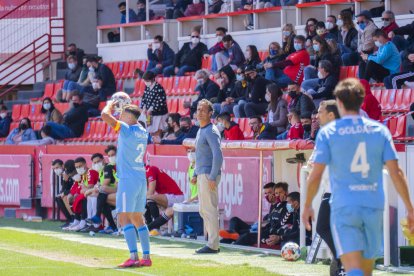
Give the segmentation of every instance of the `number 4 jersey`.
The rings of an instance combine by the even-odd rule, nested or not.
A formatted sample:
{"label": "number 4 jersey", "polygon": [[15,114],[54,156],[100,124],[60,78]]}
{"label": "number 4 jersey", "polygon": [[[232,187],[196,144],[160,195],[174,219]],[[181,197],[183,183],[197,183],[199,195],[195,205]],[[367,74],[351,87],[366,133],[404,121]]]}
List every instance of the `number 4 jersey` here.
{"label": "number 4 jersey", "polygon": [[119,132],[117,148],[117,155],[116,159],[117,169],[117,177],[120,179],[133,179],[139,176],[145,178],[144,157],[146,150],[148,135],[146,131],[140,124],[132,125],[131,126],[123,122],[118,121],[117,125],[115,126],[115,130]]}
{"label": "number 4 jersey", "polygon": [[384,198],[382,170],[385,162],[391,160],[397,160],[398,158],[389,130],[383,125],[375,121],[357,116],[346,116],[341,119],[335,121],[327,125],[320,130],[317,137],[315,151],[315,163],[320,163],[329,166],[330,174],[330,180],[332,192],[331,201],[331,205],[333,209],[349,206],[357,206],[384,209]]}

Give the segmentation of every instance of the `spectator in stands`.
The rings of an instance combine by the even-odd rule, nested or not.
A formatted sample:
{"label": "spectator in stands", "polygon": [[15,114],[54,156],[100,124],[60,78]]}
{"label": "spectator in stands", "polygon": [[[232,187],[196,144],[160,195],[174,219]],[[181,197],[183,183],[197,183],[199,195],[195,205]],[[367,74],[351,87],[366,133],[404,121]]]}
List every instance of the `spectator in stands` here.
{"label": "spectator in stands", "polygon": [[24,118],[20,120],[19,126],[11,131],[7,137],[5,144],[12,144],[16,145],[26,141],[35,140],[37,139],[36,135],[33,129],[32,130],[31,122],[29,118]]}
{"label": "spectator in stands", "polygon": [[52,168],[55,175],[60,181],[61,185],[61,190],[56,192],[58,193],[54,199],[58,207],[63,214],[66,218],[66,222],[60,228],[68,227],[74,220],[74,214],[71,209],[70,206],[74,199],[70,196],[70,190],[74,182],[71,177],[76,173],[76,171],[73,160],[67,160],[63,165],[63,161],[59,159],[52,160]]}
{"label": "spectator in stands", "polygon": [[[249,125],[251,129],[253,132],[253,137],[251,137],[255,140],[259,140],[261,138],[260,136],[263,132],[265,128],[265,126],[263,123],[262,117],[260,116],[254,116],[249,119]],[[246,138],[248,138],[247,136]]]}
{"label": "spectator in stands", "polygon": [[[290,125],[289,129],[287,133],[287,137],[285,137],[289,140],[303,139],[304,131],[303,127],[300,120],[300,116],[295,110],[291,110],[288,117],[289,119]],[[284,139],[284,135],[282,135],[283,137]]]}
{"label": "spectator in stands", "polygon": [[364,101],[362,104],[361,109],[363,109],[371,119],[378,120],[380,120],[381,114],[382,114],[380,104],[373,94],[372,94],[369,82],[363,79],[361,80],[360,81],[363,86],[364,86],[365,90],[365,94]]}
{"label": "spectator in stands", "polygon": [[291,99],[290,104],[289,102],[288,108],[289,112],[293,110],[300,116],[302,114],[307,113],[311,113],[315,110],[315,106],[311,98],[305,95],[301,92],[300,87],[298,84],[292,84],[288,86],[288,94]]}
{"label": "spectator in stands", "polygon": [[169,66],[164,69],[164,76],[168,77],[172,75],[183,76],[187,72],[191,72],[199,70],[201,66],[202,57],[208,52],[207,47],[204,43],[200,42],[200,35],[199,31],[194,30],[191,34],[191,42],[185,43],[175,56],[174,65]]}
{"label": "spectator in stands", "polygon": [[288,114],[287,107],[288,103],[283,97],[283,92],[276,84],[272,83],[267,85],[267,89],[265,97],[267,102],[269,103],[267,110],[268,114],[265,126],[264,132],[267,133],[267,139],[275,139],[278,134],[285,132],[288,124],[288,120],[287,115]]}
{"label": "spectator in stands", "polygon": [[395,15],[392,11],[388,10],[387,10],[382,13],[382,15],[383,27],[381,28],[385,33],[388,37],[388,34],[398,28],[399,28],[395,20]]}
{"label": "spectator in stands", "polygon": [[102,77],[98,76],[98,77],[94,79],[92,83],[92,87],[89,89],[85,89],[83,95],[83,104],[87,107],[88,111],[88,116],[91,117],[95,117],[100,116],[100,111],[98,110],[101,99],[100,93],[102,88],[101,89],[102,85],[103,82]]}
{"label": "spectator in stands", "polygon": [[245,61],[244,65],[247,66],[247,65],[251,65],[255,67],[261,63],[261,60],[256,46],[252,45],[248,45],[246,48],[245,55]]}
{"label": "spectator in stands", "polygon": [[137,13],[137,21],[140,22],[149,21],[153,19],[154,15],[154,12],[151,8],[149,11],[149,17],[147,20],[146,7],[146,0],[138,0],[137,3],[138,12]]}
{"label": "spectator in stands", "polygon": [[88,119],[88,110],[87,106],[83,102],[83,96],[78,92],[76,91],[72,93],[72,106],[63,116],[63,124],[59,124],[54,122],[49,122],[45,123],[51,127],[51,137],[55,139],[62,139],[79,137],[83,134],[84,126]]}
{"label": "spectator in stands", "polygon": [[305,46],[311,56],[313,55],[312,40],[317,34],[316,31],[316,25],[318,21],[314,18],[309,18],[308,20],[307,18],[305,29],[305,39],[306,37],[305,43],[306,41]]}
{"label": "spectator in stands", "polygon": [[166,94],[163,87],[159,83],[155,81],[155,73],[148,71],[143,76],[143,80],[146,86],[144,92],[140,106],[143,114],[147,117],[147,132],[154,136],[159,136],[165,127],[165,122],[168,116],[168,109],[166,99]]}
{"label": "spectator in stands", "polygon": [[265,99],[266,87],[270,82],[258,74],[255,66],[248,65],[245,69],[245,79],[249,85],[249,93],[250,97],[243,102],[239,102],[237,106],[239,109],[237,114],[241,116],[250,118],[257,115],[264,115],[268,104]]}
{"label": "spectator in stands", "polygon": [[223,0],[223,4],[221,6],[220,13],[219,11],[220,14],[232,12],[231,2],[227,0]]}
{"label": "spectator in stands", "polygon": [[199,16],[204,15],[205,11],[205,4],[203,1],[197,0],[193,0],[192,4],[189,4],[186,9],[184,13],[185,18],[186,17],[191,16]]}
{"label": "spectator in stands", "polygon": [[305,91],[306,95],[310,97],[313,101],[317,108],[322,100],[328,100],[333,98],[333,92],[339,80],[336,73],[334,71],[333,73],[334,67],[329,60],[320,60],[318,68],[318,75],[317,82],[312,83],[313,80],[305,81],[303,82],[302,87]]}
{"label": "spectator in stands", "polygon": [[355,27],[355,25],[353,21],[353,17],[352,13],[347,10],[340,12],[342,24],[339,42],[341,51],[343,66],[351,66],[358,65],[359,56],[358,53],[358,32]]}
{"label": "spectator in stands", "polygon": [[238,43],[234,41],[231,35],[225,35],[222,40],[223,41],[223,45],[225,50],[217,53],[216,55],[216,59],[217,69],[220,70],[223,66],[230,65],[233,69],[234,70],[245,63],[245,56]]}
{"label": "spectator in stands", "polygon": [[169,0],[171,1],[167,1],[166,12],[165,17],[168,19],[176,19],[182,17],[183,14],[187,7],[191,2],[190,0]]}
{"label": "spectator in stands", "polygon": [[190,117],[181,117],[179,121],[179,133],[177,134],[175,139],[165,139],[159,140],[159,138],[157,137],[153,137],[154,143],[157,143],[169,145],[181,145],[184,140],[187,139],[195,139],[198,131],[199,127],[195,125],[193,125]]}
{"label": "spectator in stands", "polygon": [[302,126],[304,132],[303,133],[303,139],[308,140],[306,139],[311,139],[312,121],[312,113],[305,113],[300,116],[300,122]]}
{"label": "spectator in stands", "polygon": [[367,62],[364,72],[360,72],[360,74],[365,80],[370,81],[371,78],[378,82],[383,82],[384,78],[391,74],[395,74],[400,72],[401,62],[401,57],[396,46],[390,41],[384,31],[377,29],[373,34],[374,43],[378,49],[377,54],[361,54],[362,59]]}
{"label": "spectator in stands", "polygon": [[414,44],[413,42],[406,50],[403,54],[402,67],[402,71],[401,73],[393,74],[389,76],[387,76],[384,80],[385,87],[388,89],[401,89],[403,85],[408,86],[411,88],[411,85],[407,85],[411,82],[414,82]]}
{"label": "spectator in stands", "polygon": [[221,68],[219,73],[221,77],[216,80],[220,88],[217,98],[217,102],[213,104],[214,113],[213,116],[214,117],[223,112],[233,113],[232,111],[234,104],[233,92],[235,88],[236,82],[236,76],[231,66],[228,65]]}
{"label": "spectator in stands", "polygon": [[[273,71],[271,70],[267,70],[272,68],[273,64],[274,63],[282,61],[286,58],[286,56],[283,51],[283,50],[278,42],[271,42],[268,49],[269,53],[269,55],[264,59],[262,63],[257,65],[257,69],[259,73],[263,70],[266,71],[264,75],[266,79],[272,79],[271,73],[272,75]],[[293,46],[293,41],[292,44]]]}
{"label": "spectator in stands", "polygon": [[216,54],[220,52],[222,52],[226,53],[225,50],[223,43],[223,38],[226,34],[227,33],[227,29],[223,27],[218,27],[215,32],[217,41],[208,51],[208,55],[212,55],[212,71],[215,72],[217,71]]}
{"label": "spectator in stands", "polygon": [[63,119],[63,117],[61,113],[58,109],[56,109],[51,98],[47,97],[45,99],[44,97],[42,104],[41,113],[44,114],[44,122],[54,122],[59,124],[62,123]]}
{"label": "spectator in stands", "polygon": [[4,105],[3,104],[0,108],[0,137],[7,137],[8,133],[9,135],[10,126],[12,119],[10,115],[8,114],[8,110],[6,106]]}
{"label": "spectator in stands", "polygon": [[84,50],[76,47],[78,46],[74,43],[70,43],[67,48],[67,57],[71,56],[75,56],[79,67],[83,66],[82,65],[81,63],[85,55]]}
{"label": "spectator in stands", "polygon": [[325,27],[332,36],[333,38],[336,42],[339,42],[340,34],[340,30],[338,25],[337,24],[337,18],[333,15],[329,15],[326,19]]}
{"label": "spectator in stands", "polygon": [[[318,65],[321,60],[327,60],[331,62],[331,64],[334,64],[334,58],[331,52],[331,50],[328,44],[327,45],[327,41],[320,36],[315,36],[313,39],[313,47],[315,54],[315,59],[310,63],[312,64],[304,68],[304,77],[305,81],[302,84],[302,86],[307,84],[305,83],[309,81],[310,80],[317,81],[318,73]],[[335,66],[339,67],[340,65],[339,64],[335,64]]]}
{"label": "spectator in stands", "polygon": [[[126,9],[126,2],[122,2],[118,4],[119,11],[121,14],[120,24],[130,23],[139,21],[138,20],[137,15],[131,7],[128,11],[129,17],[129,22],[127,22]],[[109,42],[111,43],[116,42],[120,42],[120,34],[119,29],[114,29],[114,30],[108,33],[107,37]]]}
{"label": "spectator in stands", "polygon": [[158,35],[154,37],[153,43],[148,44],[147,57],[149,62],[147,70],[152,72],[156,75],[162,74],[163,70],[167,67],[173,65],[175,54],[174,52],[167,43],[163,41],[163,36]]}
{"label": "spectator in stands", "polygon": [[369,10],[371,14],[371,15],[373,18],[378,17],[380,17],[383,13],[385,10],[385,5],[384,0],[382,0],[378,1],[380,2],[380,6],[372,8]]}
{"label": "spectator in stands", "polygon": [[217,125],[216,125],[219,131],[224,134],[224,139],[227,140],[244,140],[244,137],[243,133],[240,128],[239,125],[232,121],[231,122],[231,117],[229,113],[225,112],[223,112],[217,116]]}
{"label": "spectator in stands", "polygon": [[321,21],[318,21],[316,25],[316,30],[317,36],[316,36],[311,40],[313,41],[315,37],[319,36],[320,37],[325,40],[331,39],[335,40],[338,38],[334,36],[336,35],[331,34],[327,29],[325,25],[325,22]]}
{"label": "spectator in stands", "polygon": [[[181,135],[180,126],[179,121],[180,123],[181,115],[178,113],[169,113],[166,122],[166,130],[163,137],[163,140],[174,140],[179,136]],[[154,139],[153,137],[155,143],[158,140],[155,136]]]}
{"label": "spectator in stands", "polygon": [[294,52],[295,52],[294,43],[294,39],[296,35],[295,29],[292,24],[288,23],[289,24],[284,25],[282,29],[282,42],[283,40],[282,48],[282,52],[281,54],[285,55],[285,57],[289,55]]}
{"label": "spectator in stands", "polygon": [[220,12],[223,1],[221,0],[211,0],[210,2],[209,0],[208,14],[215,14]]}
{"label": "spectator in stands", "polygon": [[63,84],[62,93],[62,99],[66,101],[70,100],[70,93],[69,86],[70,82],[77,82],[80,76],[82,70],[82,66],[78,66],[78,62],[76,56],[71,55],[67,57],[67,64],[68,68],[65,74],[65,79]]}
{"label": "spectator in stands", "polygon": [[99,86],[99,92],[100,100],[102,101],[106,101],[108,97],[112,96],[116,91],[116,85],[115,78],[113,74],[113,73],[109,67],[102,63],[99,63],[97,58],[95,57],[89,57],[87,62],[90,62],[92,68],[95,70],[97,79],[102,81],[102,82]]}
{"label": "spectator in stands", "polygon": [[305,37],[299,35],[294,38],[294,46],[296,51],[288,56],[284,61],[273,63],[273,67],[267,70],[273,70],[271,76],[274,78],[270,79],[275,82],[279,86],[283,88],[287,86],[292,83],[301,83],[303,78],[303,72],[304,68],[310,64],[310,57],[305,47]]}
{"label": "spectator in stands", "polygon": [[[414,20],[412,23],[398,28],[388,33],[388,37],[393,40],[399,50],[402,51],[406,50],[410,45],[414,44]],[[406,40],[404,37],[406,34],[408,37]]]}
{"label": "spectator in stands", "polygon": [[[198,97],[191,105],[191,115],[192,113],[193,115],[197,108],[198,102],[202,100],[202,99],[206,99],[210,101],[216,102],[219,91],[220,91],[220,87],[214,82],[209,78],[210,73],[207,70],[203,69],[197,71],[194,77],[197,79],[197,85],[195,89],[195,91],[199,91],[199,95]],[[212,99],[217,98],[215,100]]]}
{"label": "spectator in stands", "polygon": [[51,134],[51,127],[47,125],[46,125],[42,127],[40,131],[40,135],[41,139],[37,140],[33,140],[25,141],[20,142],[19,145],[34,145],[38,146],[45,145],[50,145],[55,144],[55,140],[50,136]]}
{"label": "spectator in stands", "polygon": [[358,53],[360,54],[359,63],[359,77],[362,78],[364,77],[366,63],[366,59],[362,58],[366,55],[370,55],[373,54],[375,49],[375,45],[373,37],[374,32],[377,30],[377,27],[372,20],[370,12],[364,9],[357,17],[357,23],[359,27],[358,40]]}

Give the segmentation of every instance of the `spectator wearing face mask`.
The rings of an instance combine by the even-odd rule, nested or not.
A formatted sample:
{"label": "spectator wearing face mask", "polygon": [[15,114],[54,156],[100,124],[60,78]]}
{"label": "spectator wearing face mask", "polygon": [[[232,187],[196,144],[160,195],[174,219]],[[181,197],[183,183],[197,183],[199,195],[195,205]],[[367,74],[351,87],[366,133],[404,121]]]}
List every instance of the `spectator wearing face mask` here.
{"label": "spectator wearing face mask", "polygon": [[154,15],[155,15],[153,10],[151,8],[149,11],[149,18],[147,18],[146,9],[146,0],[138,0],[137,3],[137,10],[138,8],[137,17],[137,21],[140,22],[149,21],[153,19]]}
{"label": "spectator wearing face mask", "polygon": [[43,145],[50,145],[55,144],[55,140],[50,136],[51,134],[51,130],[50,126],[46,125],[42,127],[42,128],[40,131],[40,135],[41,139],[37,140],[32,140],[21,142],[20,141],[19,145],[34,145],[38,146]]}
{"label": "spectator wearing face mask", "polygon": [[89,57],[88,62],[90,63],[91,67],[96,73],[96,78],[102,81],[99,87],[94,87],[92,82],[92,87],[90,86],[85,87],[81,92],[85,92],[92,89],[94,90],[98,89],[99,93],[100,101],[106,101],[108,97],[112,96],[116,91],[116,85],[115,78],[112,71],[109,67],[104,64],[99,62],[97,57]]}
{"label": "spectator wearing face mask", "polygon": [[227,33],[227,29],[223,27],[218,27],[216,30],[216,37],[217,41],[208,51],[208,55],[212,55],[212,71],[214,72],[218,71],[216,60],[216,54],[222,52],[225,54],[228,54],[225,50],[223,42],[223,38],[226,34]]}
{"label": "spectator wearing face mask", "polygon": [[158,137],[153,137],[154,143],[158,143],[168,145],[181,145],[185,139],[195,139],[198,131],[199,127],[193,124],[190,117],[181,117],[179,121],[179,132],[176,137],[175,139],[166,139],[158,140]]}
{"label": "spectator wearing face mask", "polygon": [[193,72],[201,69],[202,57],[209,52],[208,51],[207,47],[204,43],[200,42],[200,35],[199,31],[194,30],[191,34],[191,42],[185,43],[175,56],[174,65],[169,66],[164,69],[164,76],[168,77],[173,75],[182,76],[187,72]]}
{"label": "spectator wearing face mask", "polygon": [[69,87],[70,82],[77,82],[80,76],[82,69],[82,67],[78,65],[78,62],[76,56],[71,55],[67,57],[67,66],[68,68],[65,74],[65,78],[62,89],[62,99],[68,101],[70,96],[70,92]]}
{"label": "spectator wearing face mask", "polygon": [[10,129],[10,125],[12,121],[12,119],[10,115],[8,114],[8,110],[6,106],[4,105],[3,104],[0,108],[0,137],[6,137],[8,134]]}
{"label": "spectator wearing face mask", "polygon": [[277,135],[283,133],[286,129],[288,124],[288,120],[287,115],[288,114],[287,107],[288,104],[286,100],[282,98],[283,94],[281,90],[277,85],[272,83],[272,84],[267,85],[267,89],[265,97],[267,102],[270,102],[267,109],[268,113],[267,120],[265,126],[264,134],[261,135],[266,137],[268,139],[275,139]]}
{"label": "spectator wearing face mask", "polygon": [[325,25],[326,29],[332,37],[336,42],[339,42],[340,36],[340,32],[339,27],[337,24],[337,18],[333,15],[329,15],[326,19]]}
{"label": "spectator wearing face mask", "polygon": [[245,66],[250,65],[256,67],[261,63],[261,60],[256,46],[252,45],[248,45],[246,48],[245,53],[245,62],[244,64]]}
{"label": "spectator wearing face mask", "polygon": [[[337,40],[337,37],[336,37],[332,34],[327,29],[325,25],[325,22],[321,21],[318,21],[316,25],[316,30],[317,36],[318,36],[325,40],[330,39]],[[313,40],[316,36],[312,39]]]}
{"label": "spectator wearing face mask", "polygon": [[213,104],[214,113],[213,116],[214,117],[223,112],[232,112],[234,100],[232,97],[236,82],[236,76],[233,70],[230,66],[225,66],[219,71],[220,77],[216,80],[219,85],[220,89],[217,98],[217,102]]}
{"label": "spectator wearing face mask", "polygon": [[382,13],[382,17],[381,19],[383,23],[383,27],[381,28],[388,37],[388,34],[398,28],[400,28],[399,27],[395,20],[395,15],[392,11],[388,10],[387,10]]}
{"label": "spectator wearing face mask", "polygon": [[230,65],[234,70],[241,66],[245,63],[245,56],[239,45],[233,38],[231,35],[225,35],[222,40],[223,44],[225,50],[216,54],[216,58],[217,68],[219,70],[223,67],[227,65]]}
{"label": "spectator wearing face mask", "polygon": [[291,99],[288,106],[288,111],[295,111],[299,116],[302,114],[307,113],[311,113],[315,110],[315,106],[314,103],[311,98],[305,95],[301,92],[300,87],[298,84],[292,84],[288,86],[288,94]]}
{"label": "spectator wearing face mask", "polygon": [[286,56],[291,54],[295,52],[296,51],[294,45],[294,39],[296,35],[295,28],[292,26],[294,25],[289,23],[282,27],[282,42],[283,40],[282,47],[282,53],[280,54],[284,54],[286,58]]}
{"label": "spectator wearing face mask", "polygon": [[220,114],[217,117],[217,123],[216,125],[219,131],[224,134],[224,139],[227,140],[244,140],[244,137],[243,133],[240,128],[239,125],[232,121],[231,122],[231,117],[229,113],[225,112]]}
{"label": "spectator wearing face mask", "polygon": [[62,225],[61,228],[68,227],[74,220],[74,214],[70,207],[73,202],[73,198],[70,193],[72,187],[74,182],[72,178],[71,178],[76,172],[73,160],[68,160],[64,163],[61,159],[57,159],[52,161],[52,168],[56,178],[54,179],[60,181],[61,185],[61,190],[57,192],[57,196],[55,197],[55,201],[57,205],[60,210],[64,215],[66,219],[66,223]]}
{"label": "spectator wearing face mask", "polygon": [[307,113],[300,115],[300,122],[302,126],[304,132],[303,133],[303,139],[311,139],[312,121],[312,115],[313,114]]}
{"label": "spectator wearing face mask", "polygon": [[221,0],[208,0],[209,5],[208,10],[208,14],[215,14],[220,12],[223,1]]}
{"label": "spectator wearing face mask", "polygon": [[[129,21],[130,22],[127,22],[126,9],[126,2],[122,2],[118,4],[118,8],[121,15],[120,22],[120,24],[124,24],[128,23],[137,22],[138,20],[137,15],[131,7],[128,11]],[[116,42],[120,42],[120,34],[119,29],[114,29],[114,30],[108,33],[107,37],[109,42],[111,43]]]}
{"label": "spectator wearing face mask", "polygon": [[377,30],[377,27],[372,20],[370,11],[364,10],[360,14],[356,16],[357,20],[357,24],[359,28],[358,37],[358,53],[360,54],[359,67],[359,77],[362,78],[364,77],[365,68],[366,64],[366,60],[364,57],[367,55],[373,54],[375,49],[375,43],[373,37],[374,32]]}
{"label": "spectator wearing face mask", "polygon": [[44,122],[51,122],[60,123],[63,121],[63,117],[60,111],[56,109],[51,98],[47,97],[43,99],[43,101],[41,111],[42,114],[44,114]]}
{"label": "spectator wearing face mask", "polygon": [[314,18],[310,18],[306,20],[305,35],[305,47],[310,49],[311,50],[310,53],[313,54],[312,47],[312,39],[317,35],[316,30],[316,25],[318,21]]}
{"label": "spectator wearing face mask", "polygon": [[[173,140],[177,138],[181,133],[180,128],[180,124],[179,124],[181,117],[182,116],[178,113],[169,113],[166,122],[166,128],[164,134],[163,133],[162,139],[169,140]],[[156,136],[154,136],[153,139],[155,143],[157,143]]]}
{"label": "spectator wearing face mask", "polygon": [[312,65],[305,67],[304,72],[304,79],[302,86],[307,82],[311,81],[313,83],[317,81],[318,75],[318,66],[320,61],[325,60],[329,60],[333,66],[332,71],[335,70],[334,74],[339,75],[339,70],[340,66],[331,51],[331,49],[326,40],[319,36],[313,37],[313,48],[315,52],[315,58],[312,62]]}
{"label": "spectator wearing face mask", "polygon": [[285,137],[289,140],[303,139],[304,131],[303,127],[301,123],[300,116],[297,112],[291,110],[288,117],[290,122],[290,127],[287,133],[287,137]]}
{"label": "spectator wearing face mask", "polygon": [[[260,136],[263,132],[265,128],[265,126],[261,117],[259,116],[254,116],[249,119],[249,125],[251,129],[253,132],[253,140],[260,140],[261,136]],[[247,137],[246,138],[247,140]]]}
{"label": "spectator wearing face mask", "polygon": [[186,9],[184,13],[185,18],[186,17],[191,16],[197,16],[204,15],[205,11],[205,3],[199,0],[193,0],[192,4],[189,4]]}
{"label": "spectator wearing face mask", "polygon": [[[236,81],[229,97],[226,98],[220,105],[220,112],[227,112],[230,114],[234,114],[235,118],[240,118],[241,109],[239,110],[238,104],[246,103],[249,96],[249,91],[251,84],[245,80],[244,72],[244,68],[238,68],[236,74]],[[243,116],[245,116],[244,111],[243,112]],[[216,113],[217,111],[219,109],[216,109]],[[227,67],[222,67],[225,68]]]}
{"label": "spectator wearing face mask", "polygon": [[75,56],[79,67],[81,67],[82,63],[81,65],[83,59],[85,56],[84,50],[77,47],[78,46],[74,43],[70,43],[67,48],[67,57],[71,56]]}
{"label": "spectator wearing face mask", "polygon": [[351,66],[358,65],[359,56],[358,53],[358,32],[355,27],[353,20],[353,16],[351,12],[347,10],[345,10],[340,13],[341,20],[337,23],[339,23],[341,29],[339,42],[341,51],[341,55],[342,61],[344,66]]}
{"label": "spectator wearing face mask", "polygon": [[165,68],[172,65],[174,61],[175,54],[173,50],[169,46],[166,42],[163,41],[163,38],[160,34],[154,37],[153,43],[149,44],[147,52],[147,57],[149,61],[147,71],[152,71],[155,75],[162,74]]}
{"label": "spectator wearing face mask", "polygon": [[362,76],[365,80],[370,81],[371,78],[378,82],[383,82],[384,78],[392,74],[400,73],[401,61],[401,57],[397,48],[388,38],[385,33],[381,30],[376,30],[373,34],[374,43],[378,49],[377,54],[361,54],[362,59],[366,62],[365,71],[359,72],[360,76]]}
{"label": "spectator wearing face mask", "polygon": [[29,118],[23,118],[20,122],[19,126],[10,132],[8,136],[7,137],[5,144],[7,144],[12,145],[12,144],[16,145],[26,141],[35,140],[37,139],[34,131],[31,126],[31,122]]}
{"label": "spectator wearing face mask", "polygon": [[[264,71],[264,75],[266,79],[270,80],[275,77],[271,75],[273,74],[273,72],[272,68],[274,63],[283,61],[286,57],[288,55],[286,55],[278,42],[271,42],[269,45],[268,52],[269,50],[269,55],[265,58],[261,64],[258,64],[256,68],[257,68],[258,72]],[[293,41],[292,43],[292,48],[293,46]]]}
{"label": "spectator wearing face mask", "polygon": [[[191,116],[196,111],[199,100],[200,101],[203,99],[208,99],[206,100],[212,101],[213,98],[217,98],[218,95],[220,90],[220,87],[214,82],[209,78],[210,73],[207,70],[204,69],[197,71],[194,77],[197,79],[197,84],[196,89],[194,90],[199,92],[199,96],[198,97],[191,105]],[[214,101],[213,102],[217,101],[217,99]]]}

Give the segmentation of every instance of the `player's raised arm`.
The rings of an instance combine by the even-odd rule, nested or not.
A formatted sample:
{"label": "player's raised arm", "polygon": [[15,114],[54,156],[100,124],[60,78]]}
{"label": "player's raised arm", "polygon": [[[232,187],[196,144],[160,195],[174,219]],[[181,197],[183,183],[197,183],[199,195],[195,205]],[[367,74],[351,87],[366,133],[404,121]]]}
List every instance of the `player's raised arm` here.
{"label": "player's raised arm", "polygon": [[101,116],[102,120],[107,123],[107,124],[113,128],[116,126],[118,121],[117,120],[112,114],[114,106],[116,103],[113,101],[108,101],[107,105],[106,105],[102,111]]}

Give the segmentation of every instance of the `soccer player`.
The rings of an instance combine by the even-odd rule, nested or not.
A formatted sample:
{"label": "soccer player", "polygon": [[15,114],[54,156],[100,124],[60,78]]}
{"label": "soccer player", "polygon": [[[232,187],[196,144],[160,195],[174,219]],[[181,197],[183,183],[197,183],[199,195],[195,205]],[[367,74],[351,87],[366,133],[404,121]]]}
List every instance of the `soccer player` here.
{"label": "soccer player", "polygon": [[314,164],[307,183],[308,188],[304,211],[302,217],[307,229],[311,229],[310,221],[314,216],[312,201],[318,190],[323,172],[326,166],[329,166],[332,195],[330,200],[331,208],[331,225],[335,246],[348,275],[353,276],[372,275],[374,260],[382,246],[384,197],[382,175],[383,165],[386,165],[395,187],[402,199],[408,212],[407,217],[410,230],[414,232],[414,210],[410,198],[406,179],[398,164],[398,157],[389,130],[382,124],[359,116],[359,111],[365,96],[364,88],[357,79],[346,79],[338,84],[334,92],[337,102],[339,111],[342,118],[330,123],[321,129],[317,137]]}
{"label": "soccer player", "polygon": [[[149,233],[148,229],[144,222],[143,215],[145,210],[147,186],[146,183],[146,174],[143,160],[146,149],[148,134],[144,128],[137,122],[140,115],[139,107],[132,105],[125,105],[118,121],[112,115],[113,109],[116,102],[109,102],[103,110],[101,115],[103,120],[116,131],[119,132],[117,148],[118,148],[116,161],[117,167],[117,175],[119,179],[116,197],[116,208],[121,226],[123,227],[124,234],[130,253],[130,258],[118,266],[122,268],[144,266],[151,266],[150,252]],[[139,261],[137,250],[137,230],[139,237],[143,253],[143,258]]]}

